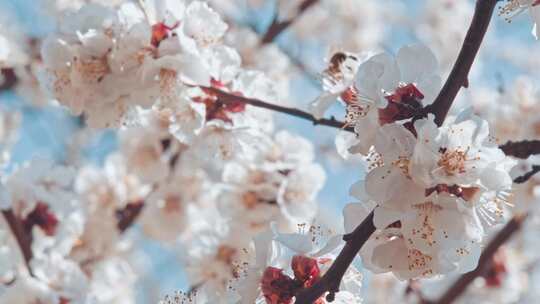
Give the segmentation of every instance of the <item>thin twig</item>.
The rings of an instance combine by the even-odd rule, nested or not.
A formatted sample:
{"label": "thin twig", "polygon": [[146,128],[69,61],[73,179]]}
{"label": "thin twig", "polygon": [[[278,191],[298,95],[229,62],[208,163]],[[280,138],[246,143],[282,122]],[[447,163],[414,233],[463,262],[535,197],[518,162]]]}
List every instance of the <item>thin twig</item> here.
{"label": "thin twig", "polygon": [[355,229],[353,232],[347,235],[345,245],[331,266],[321,279],[315,283],[312,287],[301,290],[296,296],[295,304],[311,304],[327,292],[329,292],[326,298],[330,302],[334,300],[335,293],[339,291],[339,287],[342,279],[345,273],[363,245],[375,231],[375,227],[373,221],[374,212],[372,211]]}
{"label": "thin twig", "polygon": [[297,14],[291,18],[287,20],[283,21],[279,21],[279,17],[276,12],[276,14],[271,24],[268,28],[266,32],[263,36],[261,40],[261,44],[266,44],[271,42],[300,17],[300,15],[304,12],[310,7],[317,3],[320,0],[304,0],[299,6],[297,10]]}
{"label": "thin twig", "polygon": [[30,262],[32,258],[31,242],[31,236],[28,235],[25,230],[20,219],[15,215],[12,209],[8,209],[6,210],[2,210],[2,213],[19,247],[23,257],[26,266],[30,274],[31,273]]}
{"label": "thin twig", "polygon": [[[311,114],[296,108],[285,107],[270,103],[257,99],[240,96],[229,93],[213,87],[200,87],[205,91],[218,97],[221,102],[225,103],[240,102],[254,106],[282,113],[310,121],[315,125],[321,125],[340,129],[354,133],[354,127],[348,126],[343,122],[338,120],[333,117],[329,119],[317,119]],[[506,154],[505,155],[526,159],[529,155],[540,154],[540,140],[523,140],[525,141],[513,142],[509,142],[498,147]]]}
{"label": "thin twig", "polygon": [[14,70],[11,68],[2,68],[0,71],[0,82],[0,92],[3,91],[12,89],[16,84],[18,80]]}
{"label": "thin twig", "polygon": [[346,125],[344,123],[333,118],[327,119],[317,119],[309,113],[298,109],[281,106],[269,103],[256,99],[248,98],[228,93],[212,87],[200,87],[204,90],[209,93],[213,94],[218,97],[220,101],[225,103],[236,102],[242,102],[256,107],[263,108],[283,113],[300,118],[310,121],[315,125],[322,125],[342,129],[350,132],[354,132],[354,128]]}
{"label": "thin twig", "polygon": [[443,87],[434,101],[430,106],[426,107],[427,113],[433,113],[435,116],[435,121],[437,125],[441,126],[451,106],[461,87],[468,86],[468,75],[489,25],[493,12],[498,1],[496,0],[477,0],[473,18],[470,26],[457,59]]}
{"label": "thin twig", "polygon": [[498,232],[485,248],[480,257],[477,268],[471,272],[464,274],[447,290],[439,300],[432,302],[434,304],[450,304],[459,297],[476,278],[484,274],[487,269],[488,269],[493,256],[504,243],[509,240],[511,236],[521,228],[523,222],[528,214],[515,216],[504,227],[501,231]]}
{"label": "thin twig", "polygon": [[527,182],[529,179],[537,173],[540,172],[540,165],[533,165],[531,170],[528,172],[514,179],[514,183],[520,184],[523,183]]}
{"label": "thin twig", "polygon": [[132,203],[128,203],[124,208],[116,211],[116,216],[118,221],[117,223],[117,227],[120,233],[124,233],[127,229],[133,225],[140,214],[144,206],[144,201],[140,200],[142,201],[137,201]]}
{"label": "thin twig", "polygon": [[506,155],[513,156],[517,158],[525,159],[532,155],[536,154],[540,154],[540,140],[523,140],[525,141],[514,142],[510,141],[500,146],[500,147]]}

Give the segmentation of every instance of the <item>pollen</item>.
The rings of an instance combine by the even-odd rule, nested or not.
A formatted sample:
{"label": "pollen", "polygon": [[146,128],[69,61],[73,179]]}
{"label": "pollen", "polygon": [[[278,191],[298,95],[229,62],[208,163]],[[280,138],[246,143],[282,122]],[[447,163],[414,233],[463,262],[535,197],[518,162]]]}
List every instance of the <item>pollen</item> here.
{"label": "pollen", "polygon": [[405,176],[410,179],[411,179],[411,176],[409,170],[409,165],[410,161],[408,158],[404,157],[399,157],[398,160],[394,161],[393,164],[395,166],[400,169]]}
{"label": "pollen", "polygon": [[438,162],[438,166],[441,167],[448,176],[453,176],[457,174],[465,173],[465,163],[467,160],[467,151],[455,150],[444,150]]}
{"label": "pollen", "polygon": [[74,66],[75,70],[80,74],[81,80],[87,83],[98,83],[102,81],[105,75],[109,73],[110,69],[106,57],[103,58],[83,60],[75,58],[74,62]]}
{"label": "pollen", "polygon": [[408,267],[410,271],[426,268],[431,261],[432,257],[428,255],[423,254],[422,252],[416,249],[410,249],[408,253]]}

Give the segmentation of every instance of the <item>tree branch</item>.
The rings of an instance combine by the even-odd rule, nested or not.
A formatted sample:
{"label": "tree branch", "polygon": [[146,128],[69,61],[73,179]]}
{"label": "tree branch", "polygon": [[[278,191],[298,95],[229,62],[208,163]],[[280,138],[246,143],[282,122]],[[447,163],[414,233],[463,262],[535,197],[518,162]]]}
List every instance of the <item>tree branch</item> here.
{"label": "tree branch", "polygon": [[[477,0],[474,16],[457,60],[445,84],[432,105],[427,107],[425,112],[435,114],[435,122],[440,126],[443,122],[454,100],[462,86],[468,86],[468,75],[490,22],[497,0]],[[333,301],[335,294],[338,290],[343,276],[361,248],[375,230],[372,211],[364,221],[350,234],[344,237],[346,244],[332,265],[322,278],[310,288],[303,289],[297,294],[295,304],[311,304],[329,291],[326,297],[327,301]],[[475,271],[462,277],[456,284],[456,288],[449,291],[448,298],[450,302],[439,302],[443,303],[449,303],[462,292],[472,280],[482,273],[486,267],[487,263],[499,247],[521,226],[522,218],[516,217],[506,225],[486,248],[479,261],[479,265]],[[224,102],[240,101],[255,106],[277,111],[311,121],[315,124],[320,124],[333,127],[344,128],[345,124],[335,120],[317,120],[309,113],[296,109],[269,104],[259,100],[232,95],[213,88],[202,88],[207,91],[215,94]],[[270,42],[286,28],[291,24],[290,20],[280,23],[275,19],[262,40],[262,44]],[[349,127],[345,130],[353,132],[353,128]],[[440,301],[445,301],[445,296]]]}
{"label": "tree branch", "polygon": [[537,173],[540,172],[540,165],[533,165],[531,170],[523,175],[518,177],[514,179],[514,183],[520,184],[523,183],[527,182],[529,179]]}
{"label": "tree branch", "polygon": [[522,141],[514,142],[510,141],[500,146],[500,147],[506,155],[513,156],[517,158],[525,159],[532,155],[536,154],[540,154],[540,140],[526,140]]}
{"label": "tree branch", "polygon": [[276,14],[271,24],[268,28],[266,32],[263,36],[261,40],[261,44],[266,44],[271,42],[286,29],[296,20],[297,20],[300,15],[310,7],[317,3],[320,0],[305,0],[299,5],[297,14],[291,18],[287,20],[283,21],[279,21],[279,16]]}
{"label": "tree branch", "polygon": [[462,86],[468,86],[468,75],[489,25],[493,12],[498,1],[496,0],[477,0],[473,19],[465,38],[460,52],[451,72],[446,81],[443,87],[434,101],[431,105],[427,107],[425,112],[434,114],[436,123],[440,126],[443,122],[454,100]]}
{"label": "tree branch", "polygon": [[484,274],[488,269],[493,256],[497,251],[499,247],[509,240],[511,236],[521,228],[522,224],[526,218],[527,214],[515,216],[504,227],[502,230],[498,232],[485,248],[479,260],[477,268],[474,270],[461,276],[443,295],[439,300],[432,302],[434,304],[449,304],[458,298],[476,278]]}
{"label": "tree branch", "polygon": [[374,211],[372,211],[363,221],[362,223],[357,226],[353,232],[343,238],[347,242],[331,266],[321,279],[315,283],[312,287],[301,290],[296,296],[295,304],[311,304],[319,298],[324,295],[325,292],[329,292],[326,298],[329,301],[333,301],[336,292],[338,292],[342,278],[359,251],[364,244],[373,233],[375,229],[373,222]]}
{"label": "tree branch", "polygon": [[[340,129],[354,133],[354,128],[346,125],[344,122],[337,120],[333,117],[329,119],[316,119],[314,116],[307,112],[299,109],[281,106],[253,98],[249,98],[232,94],[213,87],[200,87],[206,92],[217,96],[221,102],[225,103],[240,102],[256,107],[263,108],[300,118],[311,122],[315,125],[321,125]],[[531,155],[540,154],[540,140],[523,140],[525,141],[512,142],[510,141],[505,144],[498,146],[506,155],[525,159]]]}
{"label": "tree branch", "polygon": [[140,214],[144,206],[144,201],[140,200],[142,201],[137,201],[132,203],[128,203],[124,208],[116,211],[117,227],[120,233],[124,233],[129,227],[133,225]]}
{"label": "tree branch", "polygon": [[322,125],[342,129],[350,132],[354,132],[354,127],[346,126],[344,122],[339,121],[332,117],[331,119],[317,119],[309,113],[298,109],[281,106],[269,103],[256,99],[248,98],[231,94],[212,87],[200,87],[205,91],[218,97],[220,101],[225,103],[238,102],[242,102],[256,107],[263,108],[290,115],[310,121],[315,125]]}
{"label": "tree branch", "polygon": [[29,273],[31,273],[31,269],[29,264],[32,258],[31,241],[31,236],[27,235],[27,234],[22,224],[21,220],[17,218],[12,209],[8,209],[6,210],[2,210],[2,213],[12,233],[16,240],[21,252],[23,256],[24,261]]}
{"label": "tree branch", "polygon": [[0,92],[5,90],[9,90],[13,88],[16,85],[17,81],[17,77],[13,69],[14,68],[3,68],[1,69],[0,70]]}
{"label": "tree branch", "polygon": [[[326,274],[312,287],[302,290],[296,297],[296,304],[310,304],[328,291],[327,299],[330,301],[338,290],[342,278],[348,268],[363,245],[375,230],[373,223],[373,211],[351,234],[344,236],[346,244]],[[318,120],[308,113],[298,109],[285,107],[264,102],[260,100],[248,98],[231,94],[212,87],[201,87],[207,92],[215,95],[224,103],[240,101],[250,105],[275,111],[304,119],[317,124],[343,129],[354,133],[354,128],[348,127],[344,128],[345,123],[332,119],[324,119]],[[453,295],[457,292],[462,293],[470,282],[484,271],[486,259],[492,256],[498,247],[504,243],[513,233],[518,230],[524,217],[516,217],[509,222],[486,248],[479,262],[479,267],[471,273],[465,275],[457,282],[459,286],[454,288],[451,294],[445,297],[456,297],[460,294]],[[510,142],[499,147],[508,155],[525,158],[529,155],[540,152],[540,141],[535,141]],[[514,183],[523,183],[540,170],[540,166],[534,166],[532,171],[515,179]]]}
{"label": "tree branch", "polygon": [[[353,232],[342,237],[346,243],[342,250],[331,266],[322,278],[315,284],[312,287],[301,290],[296,296],[295,304],[308,304],[312,303],[328,292],[326,299],[330,302],[334,300],[335,294],[339,289],[342,278],[361,248],[375,230],[373,222],[374,211],[372,211],[361,224],[357,226]],[[502,230],[498,232],[485,248],[479,260],[477,268],[473,271],[465,274],[436,302],[422,301],[426,303],[441,304],[450,304],[462,293],[466,290],[467,286],[477,277],[483,274],[488,267],[492,257],[497,251],[499,247],[509,240],[512,235],[520,229],[528,214],[514,216],[505,226]],[[514,181],[518,182],[518,178]]]}

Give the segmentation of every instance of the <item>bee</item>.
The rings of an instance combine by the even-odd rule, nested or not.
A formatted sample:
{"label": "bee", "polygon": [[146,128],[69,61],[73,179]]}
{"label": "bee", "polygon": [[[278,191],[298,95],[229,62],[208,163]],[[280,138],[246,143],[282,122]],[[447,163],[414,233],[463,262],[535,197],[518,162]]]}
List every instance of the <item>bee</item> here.
{"label": "bee", "polygon": [[349,53],[343,52],[337,52],[332,55],[329,61],[328,67],[324,70],[322,74],[323,78],[335,83],[342,81],[346,74],[351,74],[355,72],[358,65],[358,58],[354,55]]}
{"label": "bee", "polygon": [[336,52],[338,53],[333,54],[329,62],[329,65],[325,72],[329,73],[330,74],[336,74],[341,72],[341,67],[342,63],[346,61],[347,57],[346,53],[340,52]]}

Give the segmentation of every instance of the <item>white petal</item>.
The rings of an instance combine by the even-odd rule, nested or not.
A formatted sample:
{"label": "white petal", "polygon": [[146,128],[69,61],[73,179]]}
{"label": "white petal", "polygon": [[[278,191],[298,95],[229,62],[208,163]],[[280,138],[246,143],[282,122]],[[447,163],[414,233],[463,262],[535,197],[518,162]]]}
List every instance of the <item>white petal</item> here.
{"label": "white petal", "polygon": [[310,255],[314,257],[318,257],[322,256],[331,252],[339,246],[343,241],[342,238],[344,237],[341,235],[335,235],[330,238],[327,242],[325,246],[318,251],[314,253]]}
{"label": "white petal", "polygon": [[374,213],[374,217],[373,222],[375,227],[379,229],[384,229],[395,222],[401,220],[403,214],[404,213],[398,210],[395,210],[379,206],[375,208]]}
{"label": "white petal", "polygon": [[288,248],[300,254],[307,254],[312,252],[314,248],[313,249],[313,244],[311,240],[311,236],[303,234],[287,234],[277,233],[274,235],[274,239],[282,244]]}
{"label": "white petal", "polygon": [[359,180],[361,181],[356,182],[350,187],[349,194],[355,198],[359,199],[360,201],[365,202],[369,201],[370,198],[366,191],[365,186],[365,180]]}
{"label": "white petal", "polygon": [[270,257],[269,255],[271,247],[271,243],[274,235],[270,230],[265,232],[261,233],[254,237],[253,240],[255,248],[256,256],[256,265],[259,267],[265,267],[268,262]]}
{"label": "white petal", "polygon": [[343,210],[344,221],[344,225],[345,233],[351,233],[368,215],[372,211],[368,208],[368,204],[358,203],[350,203],[345,206]]}
{"label": "white petal", "polygon": [[308,109],[311,114],[316,118],[319,119],[323,118],[324,114],[329,107],[336,101],[339,94],[335,94],[326,92],[322,92],[320,96],[310,104]]}
{"label": "white petal", "polygon": [[421,44],[415,44],[403,47],[398,52],[396,58],[401,74],[401,81],[407,83],[415,83],[433,74],[438,69],[438,63],[436,57],[429,48]]}

